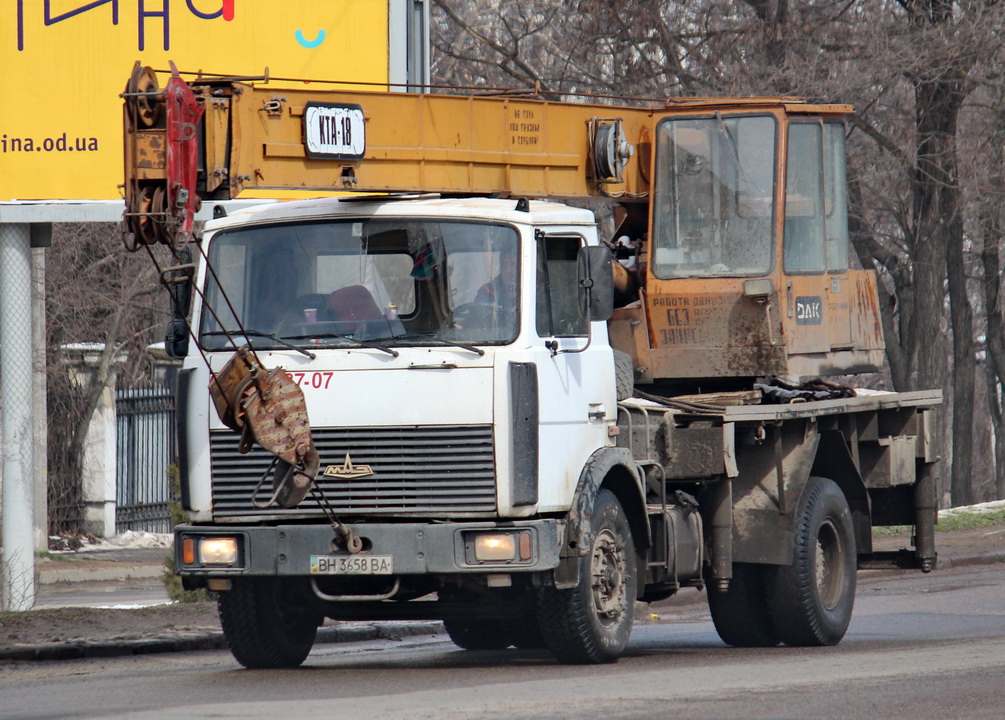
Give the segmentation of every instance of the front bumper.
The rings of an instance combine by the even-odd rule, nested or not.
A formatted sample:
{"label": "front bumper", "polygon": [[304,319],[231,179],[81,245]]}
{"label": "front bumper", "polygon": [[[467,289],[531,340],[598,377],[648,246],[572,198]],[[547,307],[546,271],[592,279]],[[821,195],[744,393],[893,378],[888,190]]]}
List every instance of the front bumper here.
{"label": "front bumper", "polygon": [[[557,568],[565,524],[558,520],[545,519],[525,521],[434,523],[371,523],[346,525],[364,541],[364,550],[359,556],[392,556],[395,575],[438,575],[545,571]],[[333,549],[334,532],[330,525],[291,525],[246,527],[194,525],[175,528],[175,568],[181,577],[290,576],[310,576],[311,556],[350,555],[344,549]],[[530,535],[530,558],[505,561],[478,562],[472,557],[470,547],[472,536],[480,531],[525,533]],[[237,540],[238,551],[235,563],[226,565],[200,563],[198,557],[186,559],[182,550],[186,539],[198,541],[208,537],[231,537]]]}

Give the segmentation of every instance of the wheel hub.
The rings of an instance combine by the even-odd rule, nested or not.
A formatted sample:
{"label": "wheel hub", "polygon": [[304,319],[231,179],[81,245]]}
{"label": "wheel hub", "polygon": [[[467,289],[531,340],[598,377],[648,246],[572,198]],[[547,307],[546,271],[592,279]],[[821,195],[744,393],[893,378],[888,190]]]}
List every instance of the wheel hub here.
{"label": "wheel hub", "polygon": [[838,529],[831,522],[825,522],[820,528],[817,538],[815,558],[815,576],[818,596],[824,606],[830,611],[837,606],[844,589],[844,575],[842,570],[845,561],[843,546],[841,542]]}
{"label": "wheel hub", "polygon": [[597,615],[603,620],[614,620],[624,612],[627,593],[625,583],[626,561],[624,552],[613,533],[605,529],[598,536],[594,544],[592,556],[591,569],[593,595]]}

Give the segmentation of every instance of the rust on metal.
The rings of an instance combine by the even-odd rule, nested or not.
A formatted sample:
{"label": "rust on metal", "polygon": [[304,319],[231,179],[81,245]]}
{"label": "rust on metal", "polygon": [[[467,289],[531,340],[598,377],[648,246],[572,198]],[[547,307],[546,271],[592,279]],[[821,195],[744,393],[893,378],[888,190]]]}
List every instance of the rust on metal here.
{"label": "rust on metal", "polygon": [[251,360],[246,349],[242,348],[235,353],[223,368],[212,377],[209,388],[211,397],[219,417],[226,426],[236,432],[241,432],[244,424],[241,408],[241,401],[244,394],[251,381]]}
{"label": "rust on metal", "polygon": [[125,228],[135,239],[125,241],[128,250],[160,242],[176,250],[191,239],[194,229],[194,216],[201,202],[197,188],[199,164],[199,125],[203,112],[203,101],[174,71],[163,91],[158,86],[155,72],[136,63],[124,94],[124,152],[126,181],[124,186],[126,203]]}

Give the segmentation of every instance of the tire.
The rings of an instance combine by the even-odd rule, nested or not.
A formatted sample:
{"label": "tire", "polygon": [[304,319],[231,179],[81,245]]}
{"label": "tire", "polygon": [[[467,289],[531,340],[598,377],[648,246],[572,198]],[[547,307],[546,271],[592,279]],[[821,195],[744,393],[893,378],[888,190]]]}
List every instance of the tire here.
{"label": "tire", "polygon": [[802,493],[795,518],[793,560],[791,565],[777,568],[769,595],[769,603],[775,628],[781,641],[790,646],[815,646],[836,645],[846,633],[853,610],[856,586],[857,556],[851,515],[846,499],[838,486],[828,478],[811,477]]}
{"label": "tire", "polygon": [[628,399],[634,395],[634,363],[631,355],[622,351],[614,350],[614,356],[616,376],[616,397],[618,402]]}
{"label": "tire", "polygon": [[277,581],[270,579],[234,579],[231,590],[220,593],[218,600],[219,615],[224,635],[236,660],[246,668],[290,668],[300,666],[308,655],[314,643],[318,626],[322,618],[315,613],[296,608],[289,592]]}
{"label": "tire", "polygon": [[780,640],[775,630],[768,605],[767,590],[773,569],[769,566],[744,563],[733,563],[732,576],[727,592],[720,592],[709,584],[708,595],[709,608],[717,633],[726,644],[736,647],[772,647],[778,645]]}
{"label": "tire", "polygon": [[459,647],[466,650],[479,650],[502,649],[509,647],[511,643],[509,635],[502,620],[494,619],[451,618],[443,621],[447,633],[451,640]]}
{"label": "tire", "polygon": [[624,651],[631,633],[636,595],[636,554],[628,520],[617,498],[609,490],[601,490],[597,497],[591,520],[590,553],[580,558],[579,583],[573,589],[540,588],[537,599],[537,613],[540,627],[546,646],[560,662],[570,664],[607,663],[616,661]]}

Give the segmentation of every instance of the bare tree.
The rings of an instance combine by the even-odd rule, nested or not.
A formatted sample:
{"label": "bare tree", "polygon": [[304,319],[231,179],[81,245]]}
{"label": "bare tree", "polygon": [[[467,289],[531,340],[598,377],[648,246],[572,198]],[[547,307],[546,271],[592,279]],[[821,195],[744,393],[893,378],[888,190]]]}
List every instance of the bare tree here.
{"label": "bare tree", "polygon": [[1005,100],[999,90],[984,107],[988,121],[977,155],[987,164],[982,175],[983,182],[976,184],[976,213],[982,245],[984,307],[986,320],[984,336],[987,355],[986,369],[988,378],[988,405],[993,427],[995,454],[996,497],[1005,499],[1005,422],[1002,387],[1005,382],[1005,321],[1003,317],[1003,301],[1001,287],[1001,246],[1004,238],[1002,208],[1005,201]]}
{"label": "bare tree", "polygon": [[[877,269],[883,291],[881,300],[892,382],[896,389],[942,388],[952,412],[942,411],[953,460],[949,488],[954,505],[972,500],[974,439],[973,412],[978,386],[976,336],[985,325],[995,378],[987,391],[1001,397],[1001,306],[992,277],[997,278],[1001,220],[984,220],[983,272],[968,227],[979,227],[964,189],[982,183],[961,175],[959,142],[982,136],[965,125],[978,120],[965,112],[975,92],[999,86],[1005,10],[996,0],[701,0],[686,3],[663,0],[584,0],[547,3],[530,0],[470,3],[436,0],[435,70],[446,83],[465,77],[465,84],[536,84],[553,93],[592,92],[603,95],[800,95],[810,99],[853,103],[860,111],[850,129],[852,232],[861,264]],[[972,169],[1001,176],[1000,153]],[[988,307],[989,317],[974,316]],[[990,293],[986,303],[980,285]]]}
{"label": "bare tree", "polygon": [[[81,482],[81,461],[88,426],[105,388],[110,386],[117,371],[122,384],[129,386],[141,381],[146,371],[145,349],[164,324],[166,305],[149,259],[125,251],[114,224],[68,224],[54,226],[53,242],[47,256],[47,343],[50,531],[78,531],[82,517]],[[80,342],[100,342],[105,346],[95,367],[85,374],[74,373],[67,367],[62,345]],[[113,360],[124,353],[129,360],[120,367],[114,367]]]}

